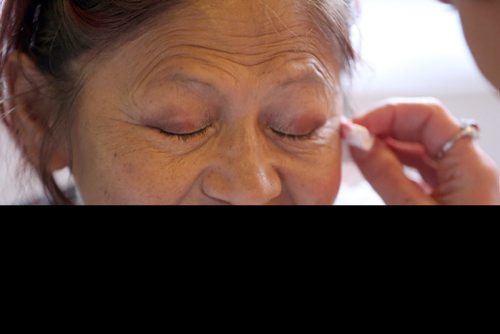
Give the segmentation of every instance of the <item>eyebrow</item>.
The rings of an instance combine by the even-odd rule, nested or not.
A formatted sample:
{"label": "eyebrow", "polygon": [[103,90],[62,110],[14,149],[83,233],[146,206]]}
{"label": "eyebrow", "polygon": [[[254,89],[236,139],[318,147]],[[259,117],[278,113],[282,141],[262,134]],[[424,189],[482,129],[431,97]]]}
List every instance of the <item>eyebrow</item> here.
{"label": "eyebrow", "polygon": [[211,93],[213,95],[218,95],[222,96],[221,92],[212,84],[182,72],[176,72],[168,77],[167,80],[170,81],[178,83],[186,84],[187,85],[192,84],[196,85],[200,87],[204,90]]}
{"label": "eyebrow", "polygon": [[[167,77],[167,80],[172,82],[184,84],[188,87],[190,84],[195,85],[201,88],[212,95],[216,95],[222,97],[224,96],[218,88],[211,83],[207,82],[200,78],[195,77],[183,72],[177,72]],[[275,88],[279,88],[283,89],[291,85],[310,82],[311,83],[329,86],[328,81],[318,74],[312,71],[307,71],[297,75],[288,77],[287,79],[279,83]]]}
{"label": "eyebrow", "polygon": [[284,87],[289,86],[295,84],[311,82],[316,84],[327,85],[327,83],[325,79],[319,75],[311,71],[306,71],[308,72],[302,73],[294,77],[289,78],[279,85],[279,87]]}

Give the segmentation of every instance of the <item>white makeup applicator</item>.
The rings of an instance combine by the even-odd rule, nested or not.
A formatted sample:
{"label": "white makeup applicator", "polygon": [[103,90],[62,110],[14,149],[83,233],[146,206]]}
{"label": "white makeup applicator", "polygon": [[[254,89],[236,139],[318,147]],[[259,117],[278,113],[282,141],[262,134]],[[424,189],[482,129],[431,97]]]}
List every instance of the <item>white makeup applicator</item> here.
{"label": "white makeup applicator", "polygon": [[345,142],[351,146],[358,148],[364,151],[370,151],[373,147],[375,143],[375,137],[364,127],[360,125],[352,123],[348,118],[342,117],[342,136]]}

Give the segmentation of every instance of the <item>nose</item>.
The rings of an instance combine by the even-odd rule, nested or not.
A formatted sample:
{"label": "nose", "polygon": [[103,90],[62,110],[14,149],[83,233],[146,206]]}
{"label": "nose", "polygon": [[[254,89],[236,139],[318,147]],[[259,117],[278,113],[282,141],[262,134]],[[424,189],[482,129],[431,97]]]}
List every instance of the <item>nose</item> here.
{"label": "nose", "polygon": [[214,199],[235,205],[262,205],[270,202],[281,194],[282,190],[281,179],[273,163],[272,152],[266,152],[265,145],[260,145],[256,142],[246,144],[232,145],[232,147],[225,150],[223,154],[224,158],[210,168],[204,176],[202,182],[203,192],[208,196]]}

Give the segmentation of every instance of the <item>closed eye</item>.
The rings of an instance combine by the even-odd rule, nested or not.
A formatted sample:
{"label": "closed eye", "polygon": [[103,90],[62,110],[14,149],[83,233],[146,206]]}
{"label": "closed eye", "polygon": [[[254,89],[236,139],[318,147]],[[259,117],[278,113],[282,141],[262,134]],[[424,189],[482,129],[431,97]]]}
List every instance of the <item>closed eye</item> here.
{"label": "closed eye", "polygon": [[183,141],[188,141],[197,137],[200,137],[206,134],[210,127],[211,126],[208,126],[204,128],[193,132],[185,133],[175,133],[160,129],[158,129],[163,135],[176,138]]}
{"label": "closed eye", "polygon": [[273,129],[271,129],[273,133],[282,138],[293,141],[303,140],[307,140],[311,139],[315,132],[316,131],[312,131],[306,134],[293,134],[284,132],[279,130]]}

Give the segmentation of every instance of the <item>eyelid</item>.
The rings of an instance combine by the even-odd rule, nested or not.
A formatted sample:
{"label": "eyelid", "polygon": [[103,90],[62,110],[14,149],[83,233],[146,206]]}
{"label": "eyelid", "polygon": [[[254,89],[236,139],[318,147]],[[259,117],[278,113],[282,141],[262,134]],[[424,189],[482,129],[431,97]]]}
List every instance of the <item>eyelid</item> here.
{"label": "eyelid", "polygon": [[163,133],[167,135],[176,136],[193,136],[202,133],[202,132],[207,130],[209,126],[207,126],[205,127],[200,129],[192,132],[182,133],[177,133],[168,131],[161,129],[159,130]]}
{"label": "eyelid", "polygon": [[162,129],[158,129],[162,135],[170,137],[178,138],[180,140],[187,141],[191,139],[193,139],[197,137],[204,136],[212,126],[213,125],[208,125],[208,126],[190,133],[175,133],[167,131]]}
{"label": "eyelid", "polygon": [[270,128],[272,132],[280,137],[291,140],[305,140],[309,139],[316,133],[317,129],[315,129],[305,134],[292,134],[285,132],[282,130],[277,130],[273,128]]}

